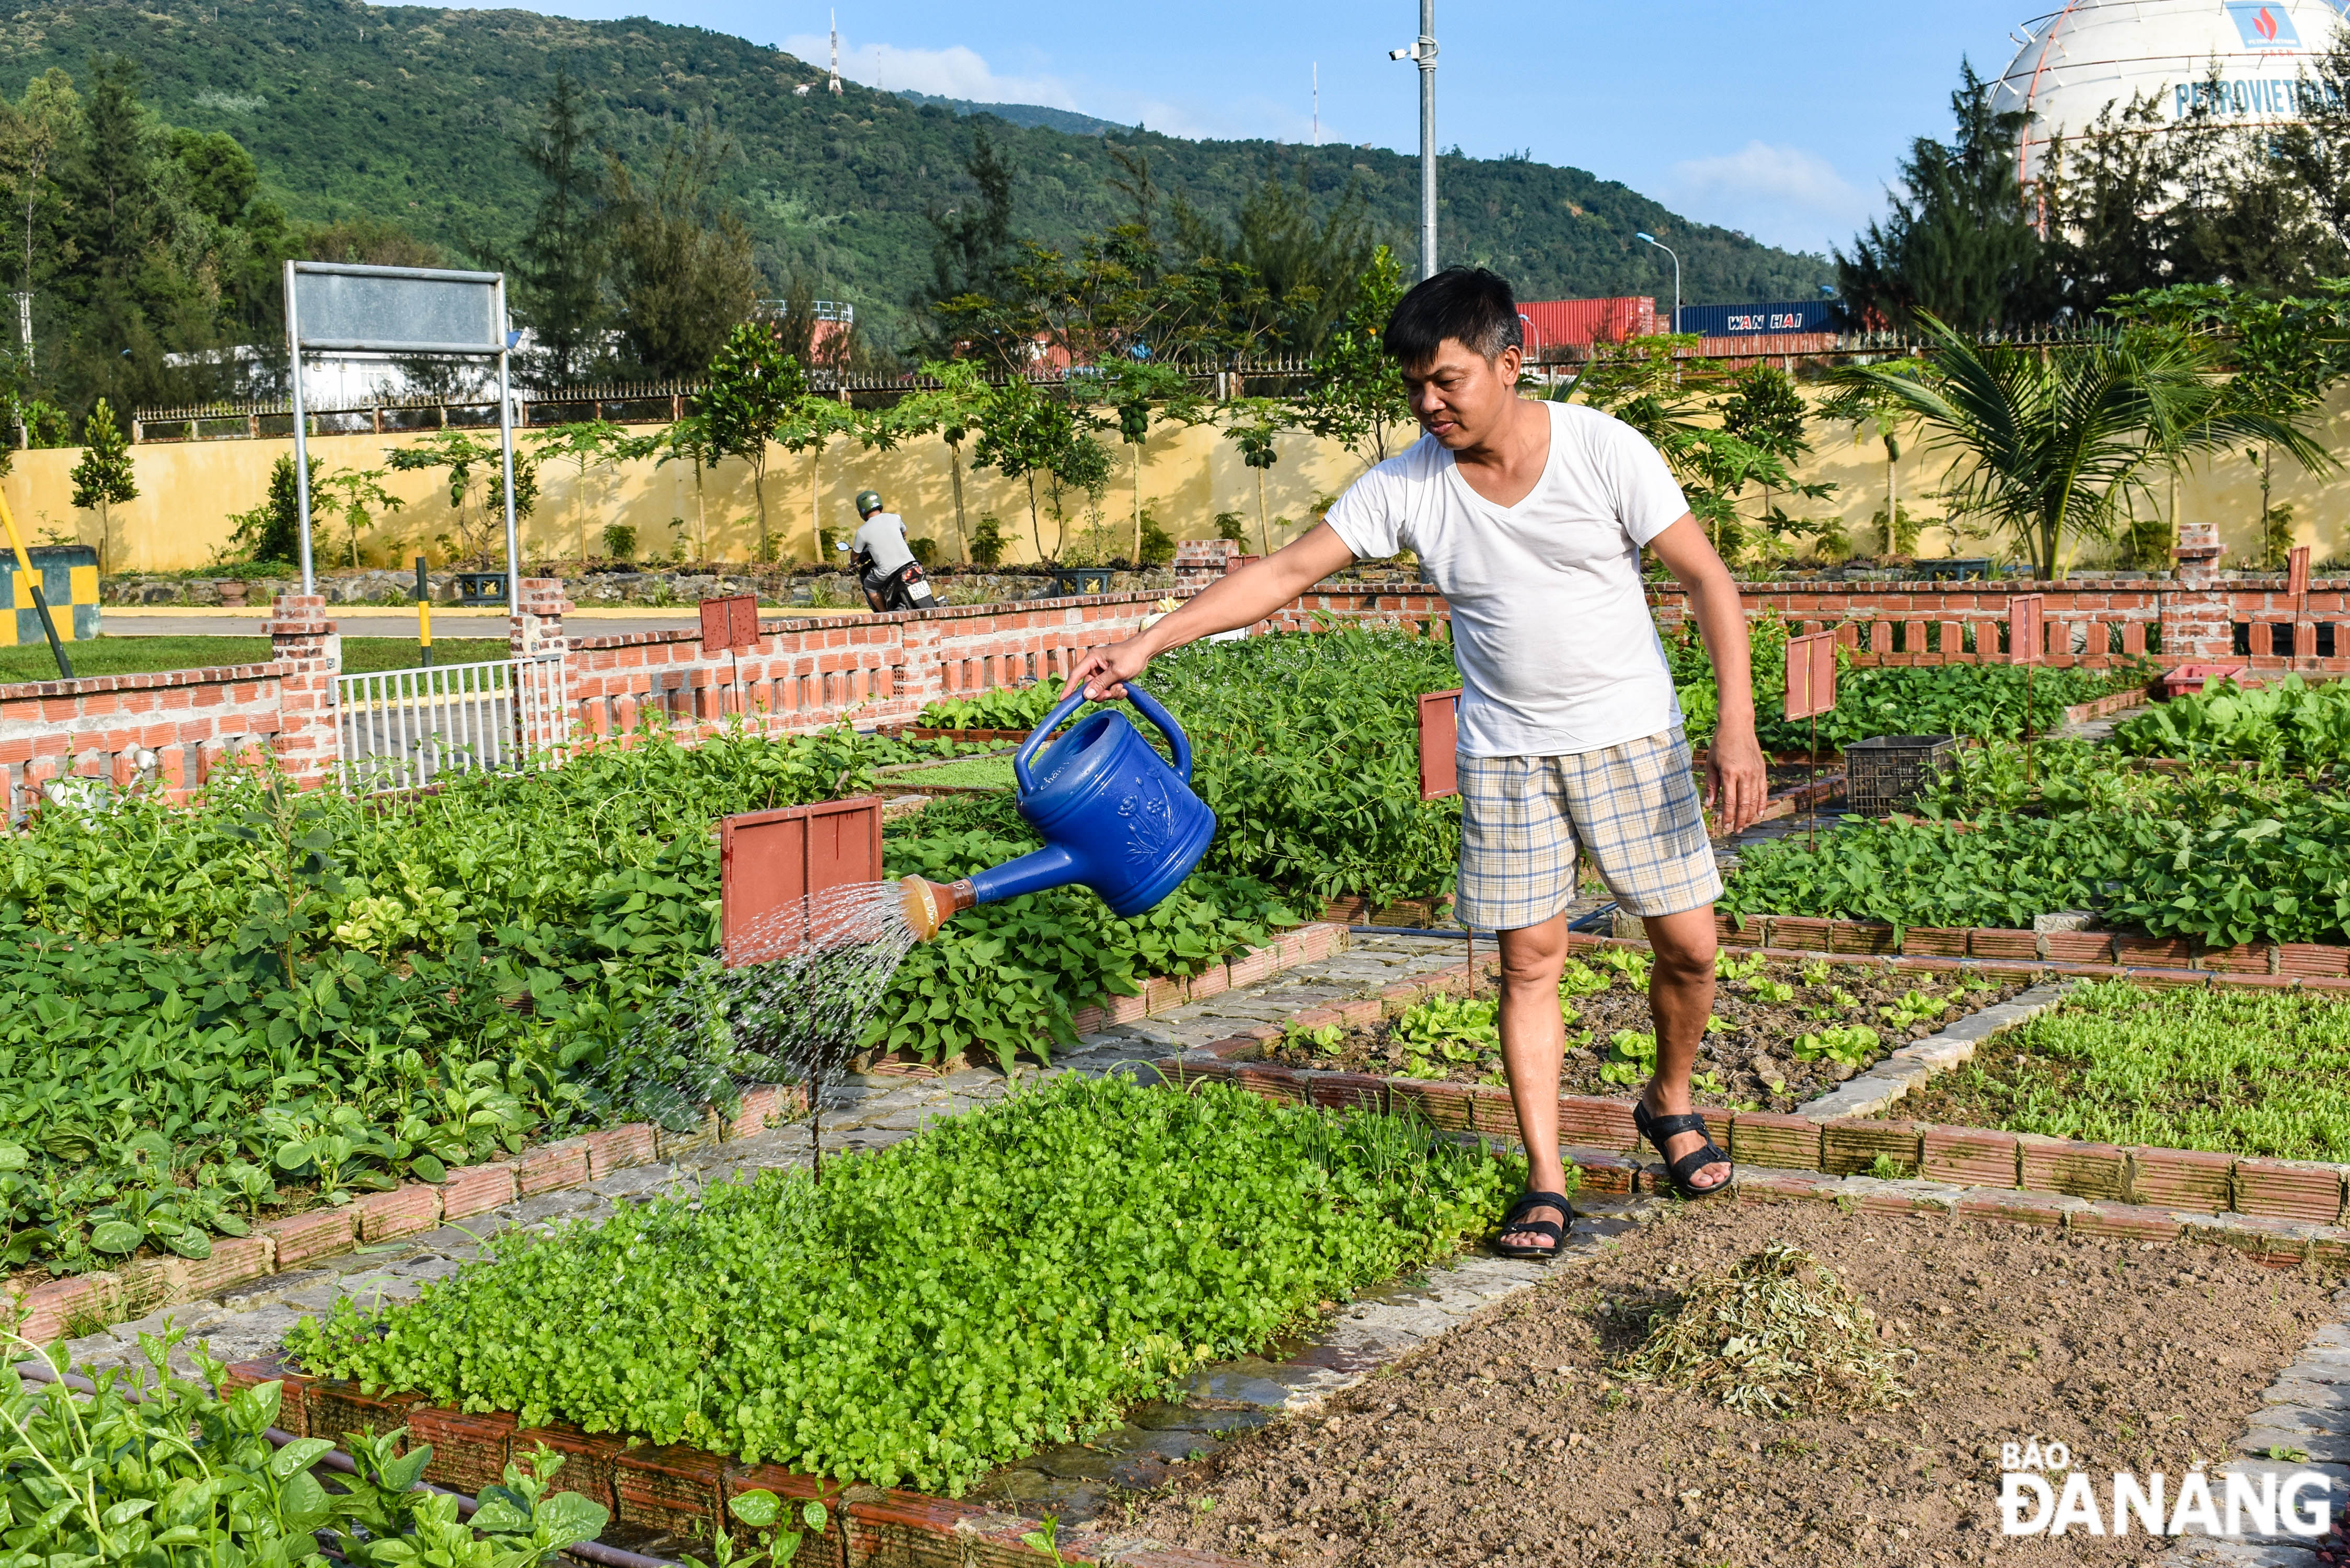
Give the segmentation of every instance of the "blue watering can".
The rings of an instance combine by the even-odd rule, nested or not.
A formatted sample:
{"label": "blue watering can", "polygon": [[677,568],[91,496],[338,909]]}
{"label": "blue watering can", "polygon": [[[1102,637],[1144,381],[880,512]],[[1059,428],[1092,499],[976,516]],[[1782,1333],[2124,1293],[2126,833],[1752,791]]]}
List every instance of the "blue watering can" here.
{"label": "blue watering can", "polygon": [[1087,701],[1081,690],[1066,699],[1029,736],[1013,758],[1020,813],[1047,840],[1045,847],[951,885],[904,877],[906,918],[921,940],[928,940],[946,919],[972,906],[1073,883],[1091,888],[1119,917],[1136,915],[1157,905],[1183,882],[1204,855],[1215,835],[1215,815],[1189,787],[1193,755],[1186,734],[1161,705],[1129,681],[1126,697],[1166,736],[1176,756],[1171,769],[1123,713],[1106,710],[1091,714],[1039,756],[1053,731]]}

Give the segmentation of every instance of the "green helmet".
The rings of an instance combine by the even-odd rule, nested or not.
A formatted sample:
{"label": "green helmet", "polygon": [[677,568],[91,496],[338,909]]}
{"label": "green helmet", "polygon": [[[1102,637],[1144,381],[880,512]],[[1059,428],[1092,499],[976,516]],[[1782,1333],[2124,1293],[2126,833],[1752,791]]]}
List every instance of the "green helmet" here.
{"label": "green helmet", "polygon": [[883,509],[883,500],[876,491],[867,490],[858,493],[853,504],[861,519],[868,517]]}

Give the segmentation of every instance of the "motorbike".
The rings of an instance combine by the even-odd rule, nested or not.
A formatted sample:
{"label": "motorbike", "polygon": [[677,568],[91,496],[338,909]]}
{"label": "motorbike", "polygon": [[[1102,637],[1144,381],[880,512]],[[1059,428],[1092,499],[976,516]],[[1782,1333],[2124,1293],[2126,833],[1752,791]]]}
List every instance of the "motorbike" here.
{"label": "motorbike", "polygon": [[851,566],[872,609],[877,613],[902,610],[920,610],[935,607],[936,599],[917,562],[909,561],[893,572],[882,572],[875,564],[869,550],[858,549],[853,554]]}

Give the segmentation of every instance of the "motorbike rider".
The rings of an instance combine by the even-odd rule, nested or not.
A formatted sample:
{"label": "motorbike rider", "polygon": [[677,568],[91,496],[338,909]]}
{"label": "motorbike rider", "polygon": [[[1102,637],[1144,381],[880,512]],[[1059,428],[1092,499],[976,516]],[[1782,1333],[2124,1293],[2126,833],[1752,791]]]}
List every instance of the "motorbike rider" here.
{"label": "motorbike rider", "polygon": [[853,551],[852,561],[868,602],[876,612],[934,608],[936,601],[908,544],[903,518],[883,509],[883,500],[876,491],[858,492],[853,502],[862,523],[847,549]]}

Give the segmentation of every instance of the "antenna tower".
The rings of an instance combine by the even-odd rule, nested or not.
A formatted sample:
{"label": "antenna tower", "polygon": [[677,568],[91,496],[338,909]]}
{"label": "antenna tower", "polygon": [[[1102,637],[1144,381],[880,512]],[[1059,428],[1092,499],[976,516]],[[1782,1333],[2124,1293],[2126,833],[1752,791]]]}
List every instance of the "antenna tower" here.
{"label": "antenna tower", "polygon": [[830,65],[829,91],[836,96],[842,95],[843,89],[838,67],[838,37],[836,10],[828,14],[831,19],[830,40]]}

